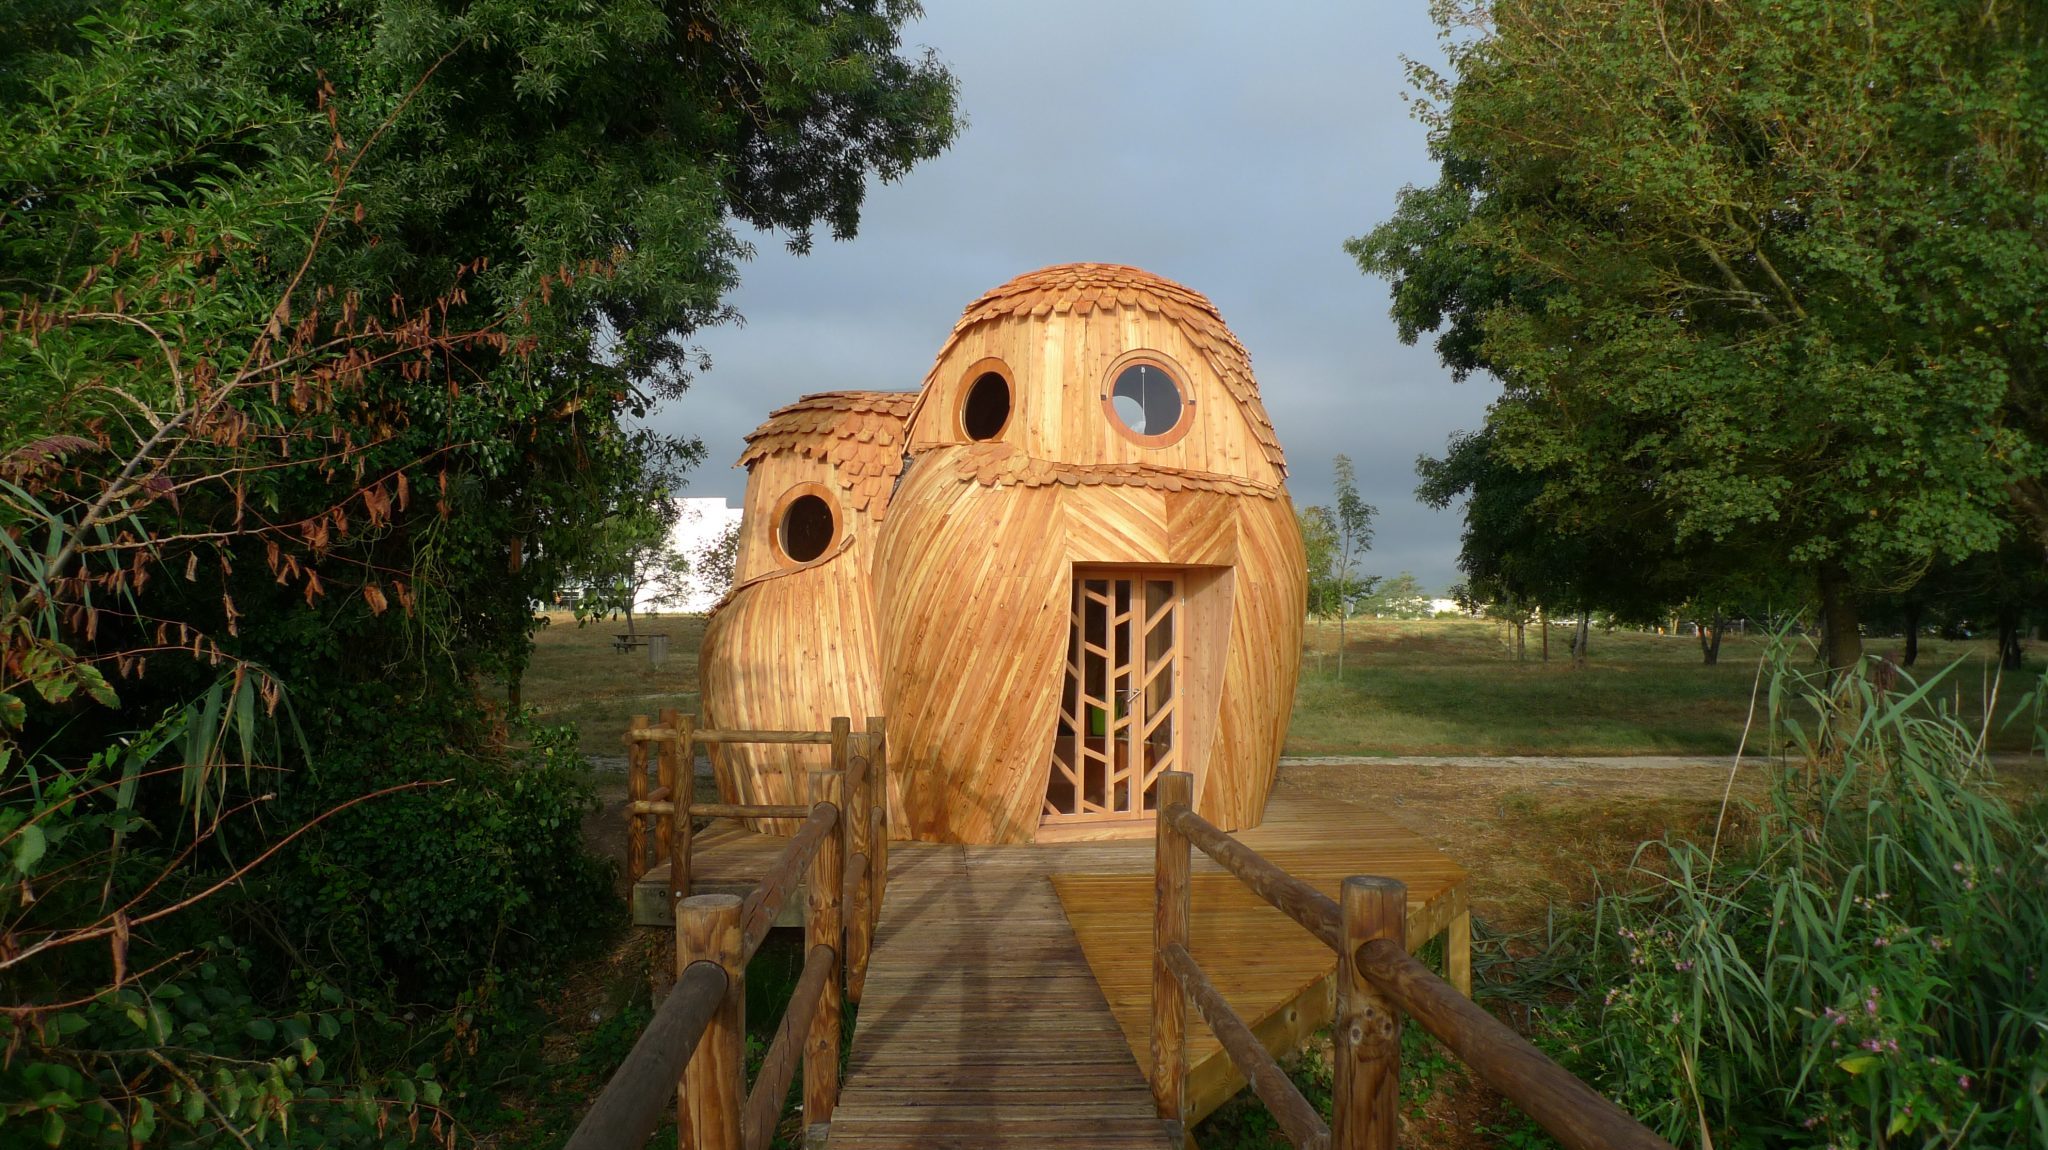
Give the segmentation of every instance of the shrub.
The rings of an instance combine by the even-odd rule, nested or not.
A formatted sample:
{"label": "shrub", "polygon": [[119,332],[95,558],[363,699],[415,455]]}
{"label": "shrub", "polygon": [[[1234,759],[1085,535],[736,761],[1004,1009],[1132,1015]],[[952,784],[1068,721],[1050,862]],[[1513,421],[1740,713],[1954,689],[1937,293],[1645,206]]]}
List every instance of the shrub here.
{"label": "shrub", "polygon": [[1646,890],[1602,899],[1597,916],[1598,955],[1609,984],[1588,1051],[1601,1084],[1626,1107],[1672,1140],[1719,1147],[2048,1146],[2048,895],[2048,823],[2039,807],[2017,810],[2003,799],[1980,732],[1924,706],[1941,677],[1893,695],[1852,676],[1831,689],[1786,669],[1782,658],[1772,673],[1773,723],[1795,753],[1776,781],[1752,837],[1714,845],[1668,838],[1639,849],[1636,871]]}

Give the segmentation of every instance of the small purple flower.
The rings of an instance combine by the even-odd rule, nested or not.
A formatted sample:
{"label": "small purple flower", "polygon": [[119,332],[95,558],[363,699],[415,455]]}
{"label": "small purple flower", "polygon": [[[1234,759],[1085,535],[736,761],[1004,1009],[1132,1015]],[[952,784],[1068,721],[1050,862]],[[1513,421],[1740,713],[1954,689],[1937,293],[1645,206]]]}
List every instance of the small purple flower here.
{"label": "small purple flower", "polygon": [[1967,1091],[1971,1089],[1973,1085],[1973,1081],[1971,1077],[1967,1075],[1958,1076],[1957,1082],[1958,1086],[1961,1090]]}

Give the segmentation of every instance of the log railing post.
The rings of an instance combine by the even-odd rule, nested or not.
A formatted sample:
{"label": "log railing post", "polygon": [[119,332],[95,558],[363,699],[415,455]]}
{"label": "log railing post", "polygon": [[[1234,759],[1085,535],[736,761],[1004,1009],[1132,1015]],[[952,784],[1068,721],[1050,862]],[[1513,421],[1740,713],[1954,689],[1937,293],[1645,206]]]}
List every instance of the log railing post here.
{"label": "log railing post", "polygon": [[[845,966],[841,896],[845,864],[846,822],[839,794],[844,778],[838,771],[813,771],[809,777],[809,788],[815,803],[830,803],[840,808],[839,826],[818,844],[807,878],[806,952],[821,945],[830,947],[836,958],[812,1019],[804,1047],[803,1123],[808,1129],[829,1122],[837,1099],[841,1024],[841,998],[840,975]],[[844,761],[843,740],[835,739],[835,761]],[[844,735],[847,720],[835,719],[835,734]]]}
{"label": "log railing post", "polygon": [[694,822],[691,810],[696,789],[694,716],[674,716],[672,711],[671,718],[680,735],[673,752],[677,761],[671,795],[675,808],[671,830],[669,895],[672,907],[677,899],[690,896],[692,889],[692,858]]}
{"label": "log railing post", "polygon": [[890,777],[885,718],[872,716],[867,719],[871,783],[878,825],[871,837],[871,888],[868,904],[870,938],[877,925],[886,893],[890,833]]}
{"label": "log railing post", "polygon": [[1361,945],[1383,938],[1405,950],[1406,886],[1395,879],[1353,876],[1343,881],[1340,903],[1342,941],[1336,975],[1336,1017],[1333,1027],[1334,1065],[1332,1143],[1334,1150],[1394,1150],[1397,1125],[1399,1060],[1401,1020],[1394,1004],[1362,975],[1356,959]]}
{"label": "log railing post", "polygon": [[646,742],[634,737],[634,733],[650,725],[646,715],[633,715],[629,720],[625,741],[626,746],[628,794],[626,868],[628,881],[636,881],[646,872],[646,816],[638,805],[647,799]]}
{"label": "log railing post", "polygon": [[[666,797],[672,804],[677,801],[676,770],[677,755],[672,739],[662,739],[656,744],[655,755],[657,788],[666,792]],[[675,814],[658,814],[654,821],[654,861],[656,865],[669,860],[671,854]],[[678,711],[671,706],[657,710],[656,727],[673,731],[678,725]]]}
{"label": "log railing post", "polygon": [[[829,770],[837,773],[842,780],[847,777],[850,748],[850,720],[844,717],[834,717],[830,724],[830,757]],[[812,805],[827,800],[816,792],[806,795],[805,801]],[[814,770],[809,777],[809,782],[815,783],[819,774]]]}
{"label": "log railing post", "polygon": [[844,899],[842,910],[845,937],[844,962],[847,1001],[858,1004],[863,989],[872,936],[872,919],[868,908],[872,896],[872,820],[875,767],[865,739],[860,752],[849,759],[852,769],[845,782],[844,824],[846,844]]}
{"label": "log railing post", "polygon": [[1171,813],[1192,804],[1192,775],[1181,772],[1164,772],[1156,783],[1155,876],[1155,909],[1152,992],[1151,1059],[1151,1085],[1158,1117],[1173,1122],[1184,1122],[1186,1097],[1186,993],[1166,957],[1169,946],[1187,947],[1189,934],[1191,850],[1189,840],[1175,825]]}
{"label": "log railing post", "polygon": [[676,907],[677,978],[695,961],[716,962],[727,974],[727,990],[681,1076],[678,1106],[680,1150],[742,1150],[742,1118],[746,1096],[744,1034],[745,974],[740,897],[728,894],[710,894],[686,898]]}

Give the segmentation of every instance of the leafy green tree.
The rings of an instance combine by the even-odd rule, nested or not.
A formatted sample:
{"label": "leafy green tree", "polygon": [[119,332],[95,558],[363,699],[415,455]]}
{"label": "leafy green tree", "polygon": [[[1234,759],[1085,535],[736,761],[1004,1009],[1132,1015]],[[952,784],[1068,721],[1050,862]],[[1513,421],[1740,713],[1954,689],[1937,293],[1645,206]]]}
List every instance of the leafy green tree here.
{"label": "leafy green tree", "polygon": [[[610,879],[579,842],[588,789],[560,739],[507,720],[478,684],[523,666],[540,602],[634,501],[650,445],[623,426],[681,389],[699,366],[689,333],[725,318],[751,224],[807,246],[815,229],[851,236],[871,177],[892,178],[944,146],[954,131],[952,78],[928,56],[902,55],[897,36],[915,7],[736,0],[700,4],[275,6],[236,0],[147,0],[122,6],[14,5],[0,21],[0,627],[0,792],[35,816],[0,820],[10,912],[0,1042],[24,1053],[0,1069],[0,1122],[111,1131],[107,1137],[280,1145],[373,1140],[392,1118],[391,1095],[416,1100],[419,1048],[469,1058],[550,968],[599,936]],[[383,1028],[344,1040],[321,1099],[287,1018],[314,993]],[[250,1070],[232,1105],[261,1118],[229,1123],[190,1086],[224,1059]],[[179,997],[192,1025],[249,1041],[169,1033],[150,1007]],[[207,989],[185,967],[202,961],[229,973]]]}
{"label": "leafy green tree", "polygon": [[1405,194],[1396,218],[1351,246],[1364,266],[1395,278],[1396,312],[1408,330],[1441,329],[1447,359],[1492,370],[1509,392],[1489,423],[1505,460],[1546,477],[1541,503],[1604,508],[1649,499],[1668,520],[1676,546],[1741,539],[1815,574],[1833,666],[1858,659],[1857,594],[1909,581],[1931,564],[1997,548],[2010,510],[2041,534],[2048,342],[2048,218],[2036,208],[2048,186],[2048,10],[2016,0],[1977,4],[1892,0],[1852,12],[1826,0],[1754,0],[1676,7],[1658,0],[1520,1],[1443,7],[1446,24],[1480,23],[1485,34],[1452,39],[1450,73],[1417,69],[1442,178],[1435,188]]}
{"label": "leafy green tree", "polygon": [[1371,584],[1360,576],[1357,566],[1364,553],[1370,549],[1376,508],[1364,501],[1358,492],[1354,466],[1347,455],[1339,454],[1334,459],[1336,504],[1334,522],[1336,537],[1334,568],[1339,589],[1339,617],[1340,635],[1337,666],[1338,680],[1343,679],[1347,623],[1356,596],[1370,592]]}
{"label": "leafy green tree", "polygon": [[1407,620],[1428,618],[1431,613],[1431,598],[1411,572],[1403,571],[1396,576],[1380,581],[1371,593],[1360,599],[1360,610],[1380,617]]}
{"label": "leafy green tree", "polygon": [[730,588],[736,576],[737,560],[742,524],[740,520],[735,520],[693,555],[686,557],[694,571],[700,587],[709,592],[722,595]]}

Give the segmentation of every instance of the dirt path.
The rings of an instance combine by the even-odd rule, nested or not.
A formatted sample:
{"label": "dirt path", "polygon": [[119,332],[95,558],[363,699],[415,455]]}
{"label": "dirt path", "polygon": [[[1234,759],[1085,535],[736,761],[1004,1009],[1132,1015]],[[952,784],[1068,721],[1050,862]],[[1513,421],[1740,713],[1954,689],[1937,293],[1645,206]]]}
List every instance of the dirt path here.
{"label": "dirt path", "polygon": [[1458,860],[1473,875],[1473,902],[1478,915],[1497,927],[1519,931],[1541,923],[1551,903],[1584,901],[1596,891],[1594,873],[1619,874],[1640,842],[1670,833],[1711,835],[1726,792],[1731,798],[1729,824],[1738,828],[1748,817],[1743,801],[1762,797],[1769,780],[1764,760],[1748,760],[1731,775],[1732,757],[1629,756],[1625,757],[1442,757],[1386,758],[1325,757],[1283,760],[1278,786],[1369,806],[1387,813]]}

